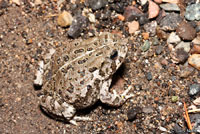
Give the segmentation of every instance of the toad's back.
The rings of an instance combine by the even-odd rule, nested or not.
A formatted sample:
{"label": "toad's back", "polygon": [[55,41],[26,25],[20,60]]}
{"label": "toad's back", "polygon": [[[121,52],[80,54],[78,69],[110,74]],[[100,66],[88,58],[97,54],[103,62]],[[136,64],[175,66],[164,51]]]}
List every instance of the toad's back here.
{"label": "toad's back", "polygon": [[[47,67],[44,73],[44,78],[43,76],[44,82],[43,91],[45,96],[51,96],[54,98],[58,98],[58,100],[64,100],[62,101],[74,105],[77,109],[84,108],[91,105],[97,101],[100,89],[102,88],[102,82],[109,78],[113,74],[121,64],[123,59],[126,55],[127,51],[126,41],[124,40],[120,41],[120,37],[114,34],[108,33],[104,33],[99,36],[83,41],[79,39],[72,42],[70,48],[61,48],[56,51],[51,58]],[[121,61],[114,61],[112,67],[109,66],[107,67],[103,65],[108,59],[113,61],[116,55],[119,56]],[[107,71],[102,72],[102,67]]]}

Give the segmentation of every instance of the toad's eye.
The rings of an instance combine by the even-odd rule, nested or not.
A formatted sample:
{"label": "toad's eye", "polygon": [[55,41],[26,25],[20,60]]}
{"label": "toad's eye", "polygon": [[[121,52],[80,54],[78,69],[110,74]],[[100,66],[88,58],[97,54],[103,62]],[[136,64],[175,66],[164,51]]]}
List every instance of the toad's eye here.
{"label": "toad's eye", "polygon": [[110,59],[115,60],[116,59],[118,55],[118,51],[116,49],[111,52]]}

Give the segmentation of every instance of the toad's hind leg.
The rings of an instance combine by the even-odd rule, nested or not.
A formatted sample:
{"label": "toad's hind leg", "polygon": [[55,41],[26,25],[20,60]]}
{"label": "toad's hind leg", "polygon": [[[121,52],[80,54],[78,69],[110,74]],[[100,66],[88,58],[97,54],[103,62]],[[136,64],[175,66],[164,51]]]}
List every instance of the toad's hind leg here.
{"label": "toad's hind leg", "polygon": [[134,96],[133,94],[128,95],[128,93],[132,87],[130,85],[122,94],[118,94],[114,89],[112,94],[109,90],[109,89],[112,79],[109,80],[103,83],[102,89],[100,91],[100,99],[102,103],[105,103],[111,106],[120,106],[124,103],[125,103],[126,100]]}
{"label": "toad's hind leg", "polygon": [[61,99],[58,96],[55,100],[54,98],[50,96],[47,96],[43,95],[45,96],[40,96],[41,102],[41,108],[52,117],[53,117],[59,120],[62,120],[70,122],[72,124],[77,125],[76,121],[90,121],[91,119],[87,117],[83,117],[75,116],[76,110],[73,106],[74,105],[71,105],[65,102]]}
{"label": "toad's hind leg", "polygon": [[55,97],[57,98],[51,96],[45,95],[44,96],[40,96],[41,101],[41,105],[40,103],[42,110],[43,110],[51,116],[59,119],[62,118],[66,119],[68,121],[73,118],[74,115],[76,111],[74,107],[72,105],[68,104],[58,97]]}

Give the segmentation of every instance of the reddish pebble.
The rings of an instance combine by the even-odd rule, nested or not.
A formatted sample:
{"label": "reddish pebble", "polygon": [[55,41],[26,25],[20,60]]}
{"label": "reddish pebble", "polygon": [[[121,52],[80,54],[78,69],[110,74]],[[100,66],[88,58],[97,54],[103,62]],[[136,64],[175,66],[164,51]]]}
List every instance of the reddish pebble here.
{"label": "reddish pebble", "polygon": [[162,0],[154,0],[154,2],[158,3],[162,3]]}
{"label": "reddish pebble", "polygon": [[129,33],[131,34],[135,32],[139,29],[139,23],[137,21],[133,21],[129,23],[128,22]]}
{"label": "reddish pebble", "polygon": [[143,33],[142,32],[143,39],[147,40],[148,38],[149,40],[149,33],[147,32]]}
{"label": "reddish pebble", "polygon": [[150,0],[149,1],[149,5],[148,9],[149,19],[157,17],[159,13],[159,6],[155,3]]}
{"label": "reddish pebble", "polygon": [[195,38],[196,36],[196,31],[191,25],[184,21],[182,21],[176,30],[176,31],[179,36],[180,37],[184,40],[191,40]]}
{"label": "reddish pebble", "polygon": [[175,4],[179,3],[179,0],[162,0],[162,2],[171,3],[177,3]]}
{"label": "reddish pebble", "polygon": [[194,44],[190,52],[190,53],[194,54],[197,53],[195,54],[200,54],[200,45],[198,45]]}
{"label": "reddish pebble", "polygon": [[166,65],[168,65],[168,61],[166,59],[162,59],[164,60],[161,60],[161,64],[164,65],[168,66]]}
{"label": "reddish pebble", "polygon": [[199,70],[200,70],[200,54],[195,54],[191,55],[188,59],[188,63],[195,68]]}
{"label": "reddish pebble", "polygon": [[119,14],[118,17],[119,20],[124,21],[125,17],[123,15]]}

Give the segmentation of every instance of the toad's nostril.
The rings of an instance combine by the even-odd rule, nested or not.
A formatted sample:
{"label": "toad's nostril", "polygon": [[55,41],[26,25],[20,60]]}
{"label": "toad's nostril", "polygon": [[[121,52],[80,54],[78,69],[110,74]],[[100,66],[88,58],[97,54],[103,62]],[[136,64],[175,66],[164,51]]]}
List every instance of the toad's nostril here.
{"label": "toad's nostril", "polygon": [[112,51],[110,57],[110,59],[114,60],[115,59],[116,59],[118,55],[118,51],[116,49]]}

